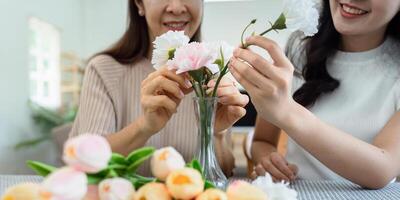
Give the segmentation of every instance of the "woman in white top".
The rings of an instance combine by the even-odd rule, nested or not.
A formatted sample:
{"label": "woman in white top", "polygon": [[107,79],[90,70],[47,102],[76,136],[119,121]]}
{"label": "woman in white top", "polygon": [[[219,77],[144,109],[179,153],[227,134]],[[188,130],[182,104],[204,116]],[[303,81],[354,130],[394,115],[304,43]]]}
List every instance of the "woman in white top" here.
{"label": "woman in white top", "polygon": [[[70,135],[74,136],[86,133],[92,133],[104,135],[110,143],[113,151],[119,153],[126,154],[142,146],[153,146],[157,148],[172,146],[176,148],[188,162],[193,158],[196,152],[197,136],[197,130],[191,90],[184,75],[176,75],[174,71],[170,71],[165,68],[156,71],[149,60],[152,54],[152,42],[158,36],[170,30],[184,31],[194,41],[200,41],[200,27],[203,10],[203,0],[129,0],[129,22],[126,32],[118,42],[109,49],[95,56],[89,63],[84,77],[79,110]],[[217,158],[225,174],[231,175],[234,165],[234,161],[229,140],[230,135],[228,129],[239,119],[244,116],[246,111],[243,107],[250,101],[247,96],[241,94],[230,80],[225,79],[220,85],[217,94],[220,99],[217,110],[215,128],[215,141]],[[150,175],[149,163],[145,163],[140,172],[145,175]],[[209,87],[213,88],[212,81]]]}
{"label": "woman in white top", "polygon": [[[230,68],[232,73],[248,92],[258,112],[258,118],[251,152],[253,161],[256,165],[254,174],[261,175],[268,171],[275,180],[293,181],[297,177],[304,179],[346,179],[367,188],[377,189],[385,186],[400,173],[400,15],[400,0],[323,0],[319,33],[312,37],[303,37],[297,33],[292,36],[287,47],[287,57],[275,42],[261,37],[250,37],[246,43],[264,48],[272,58],[273,63],[246,49],[236,49]],[[286,159],[276,152],[276,145],[282,129],[290,138],[288,142],[288,153]],[[250,67],[239,60],[247,61],[252,67]],[[292,73],[297,70],[301,73]]]}

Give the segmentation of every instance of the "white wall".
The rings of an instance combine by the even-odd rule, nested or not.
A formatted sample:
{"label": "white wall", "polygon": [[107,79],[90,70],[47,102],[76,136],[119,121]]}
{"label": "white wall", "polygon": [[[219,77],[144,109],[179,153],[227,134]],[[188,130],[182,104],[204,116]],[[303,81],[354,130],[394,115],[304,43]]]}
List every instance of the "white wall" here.
{"label": "white wall", "polygon": [[1,93],[0,100],[0,174],[28,173],[29,171],[25,166],[25,160],[31,159],[35,159],[47,162],[54,162],[54,149],[51,143],[45,143],[29,150],[18,151],[14,151],[13,145],[20,140],[35,136],[34,132],[34,127],[31,122],[29,110],[27,103],[29,97],[28,66],[28,16],[34,16],[51,23],[57,26],[61,31],[62,40],[61,41],[62,48],[67,51],[74,51],[81,54],[82,35],[81,28],[81,18],[83,13],[81,9],[80,0],[0,0],[0,25],[1,29],[0,36],[0,57],[1,61],[0,74],[0,89]]}
{"label": "white wall", "polygon": [[[125,30],[127,5],[127,0],[0,0],[0,27],[2,27],[0,34],[0,57],[1,61],[0,74],[0,174],[17,174],[30,172],[25,166],[25,160],[32,159],[53,163],[55,158],[53,146],[49,142],[27,150],[17,152],[11,147],[17,142],[24,138],[35,136],[34,127],[30,119],[29,109],[27,105],[29,94],[28,71],[28,28],[27,20],[29,16],[35,16],[53,24],[61,30],[62,51],[75,52],[85,59],[107,47],[117,40]],[[239,45],[241,31],[254,17],[259,19],[255,31],[263,31],[268,19],[272,21],[278,16],[281,5],[279,0],[256,0],[245,2],[226,2],[206,3],[203,27],[203,35],[205,40],[225,40],[233,45]],[[273,33],[268,35],[284,44],[288,33],[277,34]]]}

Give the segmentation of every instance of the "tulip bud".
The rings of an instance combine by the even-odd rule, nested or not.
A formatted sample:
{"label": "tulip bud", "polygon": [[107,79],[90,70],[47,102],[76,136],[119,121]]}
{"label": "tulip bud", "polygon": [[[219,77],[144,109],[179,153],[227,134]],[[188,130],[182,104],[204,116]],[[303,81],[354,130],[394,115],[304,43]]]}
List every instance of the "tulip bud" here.
{"label": "tulip bud", "polygon": [[247,182],[243,181],[236,181],[230,185],[229,186],[227,190],[227,195],[229,200],[268,200],[267,196],[263,191]]}
{"label": "tulip bud", "polygon": [[135,192],[135,190],[132,184],[132,183],[125,179],[121,178],[114,178],[110,179],[106,179],[102,181],[99,185],[99,192],[100,200],[130,200],[132,199]]}
{"label": "tulip bud", "polygon": [[88,181],[85,173],[76,170],[72,168],[66,167],[58,170],[49,175],[43,182],[41,185],[42,186],[41,195],[44,199],[61,200],[75,200],[82,199],[86,195],[87,189],[87,185]]}
{"label": "tulip bud", "polygon": [[1,198],[1,200],[41,200],[40,191],[40,185],[32,183],[22,183],[24,184],[19,184],[11,187],[6,190],[4,194]]}
{"label": "tulip bud", "polygon": [[142,199],[149,200],[172,200],[172,199],[168,191],[166,186],[164,184],[160,183],[152,182],[154,183],[149,183],[143,186],[139,189],[135,195],[135,196],[134,200],[144,200]]}
{"label": "tulip bud", "polygon": [[184,169],[177,170],[171,173],[168,177],[166,182],[168,190],[169,190],[172,196],[176,199],[180,199],[185,200],[192,199],[199,195],[199,194],[203,192],[204,188],[204,182],[201,175],[197,170],[190,168],[182,168]]}
{"label": "tulip bud", "polygon": [[63,159],[66,164],[78,170],[89,173],[96,173],[106,168],[110,159],[112,155],[111,148],[109,144],[105,138],[98,135],[94,135],[86,134],[71,139],[66,142],[64,148],[64,152]]}
{"label": "tulip bud", "polygon": [[217,200],[215,199],[222,200],[228,200],[226,193],[218,189],[216,189],[210,188],[212,189],[208,189],[198,196],[197,196],[196,200]]}
{"label": "tulip bud", "polygon": [[166,147],[155,151],[155,152],[152,157],[151,162],[151,166],[152,174],[157,178],[163,181],[165,181],[169,174],[173,171],[184,168],[185,166],[185,162],[181,154],[176,151],[173,147]]}

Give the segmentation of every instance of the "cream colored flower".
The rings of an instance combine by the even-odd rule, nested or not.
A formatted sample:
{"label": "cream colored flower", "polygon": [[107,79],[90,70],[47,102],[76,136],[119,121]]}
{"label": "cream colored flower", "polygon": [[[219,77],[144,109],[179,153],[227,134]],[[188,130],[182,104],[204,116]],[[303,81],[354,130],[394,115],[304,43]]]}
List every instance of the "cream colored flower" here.
{"label": "cream colored flower", "polygon": [[315,2],[311,0],[283,0],[283,12],[285,16],[286,20],[286,26],[288,30],[295,31],[299,30],[303,32],[307,36],[312,36],[318,32],[319,15],[319,11],[317,10]]}
{"label": "cream colored flower", "polygon": [[68,140],[64,146],[63,161],[69,166],[81,171],[89,173],[96,173],[107,167],[109,161],[112,155],[111,147],[105,138],[101,136],[92,134],[85,134]]}
{"label": "cream colored flower", "polygon": [[102,181],[99,185],[99,192],[100,200],[130,200],[132,199],[135,192],[135,190],[132,184],[132,183],[125,179],[117,177],[117,178],[106,179]]}
{"label": "cream colored flower", "polygon": [[134,200],[172,200],[172,198],[169,193],[166,186],[164,184],[160,183],[154,183],[156,182],[152,183],[149,183],[143,186],[138,190],[134,196]]}
{"label": "cream colored flower", "polygon": [[1,198],[1,200],[42,200],[40,193],[40,185],[32,183],[22,183],[24,184],[19,184],[11,187],[7,189]]}
{"label": "cream colored flower", "polygon": [[269,200],[269,198],[267,198],[267,194],[266,194],[260,189],[255,186],[254,186],[247,182],[243,181],[236,181],[229,185],[229,186],[227,190],[227,195],[229,200]]}
{"label": "cream colored flower", "polygon": [[165,65],[166,65],[167,61],[171,59],[171,54],[172,56],[176,49],[189,43],[190,39],[189,37],[184,34],[184,31],[168,31],[168,32],[156,38],[154,42],[153,41],[154,47],[152,58],[152,63],[154,67],[154,68],[158,69]]}
{"label": "cream colored flower", "polygon": [[278,183],[274,183],[271,177],[268,173],[265,174],[267,175],[258,177],[257,179],[252,182],[252,186],[253,185],[259,188],[263,191],[268,194],[269,200],[279,200],[283,199],[288,200],[297,200],[297,192],[294,190],[289,188],[288,185],[290,184],[282,182]]}
{"label": "cream colored flower", "polygon": [[183,169],[177,170],[171,173],[168,177],[166,182],[168,190],[175,199],[189,200],[194,198],[198,195],[202,193],[204,189],[204,182],[201,175],[197,170],[190,168],[185,168]]}
{"label": "cream colored flower", "polygon": [[185,162],[181,154],[178,152],[172,147],[166,147],[155,151],[155,152],[152,157],[151,162],[151,170],[153,175],[157,178],[163,181],[165,181],[170,173],[173,171],[184,168],[185,166]]}
{"label": "cream colored flower", "polygon": [[228,200],[226,193],[218,189],[208,189],[202,193],[198,196],[197,196],[196,200]]}

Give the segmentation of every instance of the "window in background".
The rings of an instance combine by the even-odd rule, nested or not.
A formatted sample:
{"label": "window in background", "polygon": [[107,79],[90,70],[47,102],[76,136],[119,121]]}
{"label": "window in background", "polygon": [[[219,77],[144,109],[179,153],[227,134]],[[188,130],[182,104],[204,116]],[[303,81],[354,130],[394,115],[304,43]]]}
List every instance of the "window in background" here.
{"label": "window in background", "polygon": [[44,107],[55,109],[59,107],[61,103],[60,82],[60,32],[57,28],[50,24],[37,18],[31,17],[28,22],[29,26],[29,62],[30,96],[30,100]]}

